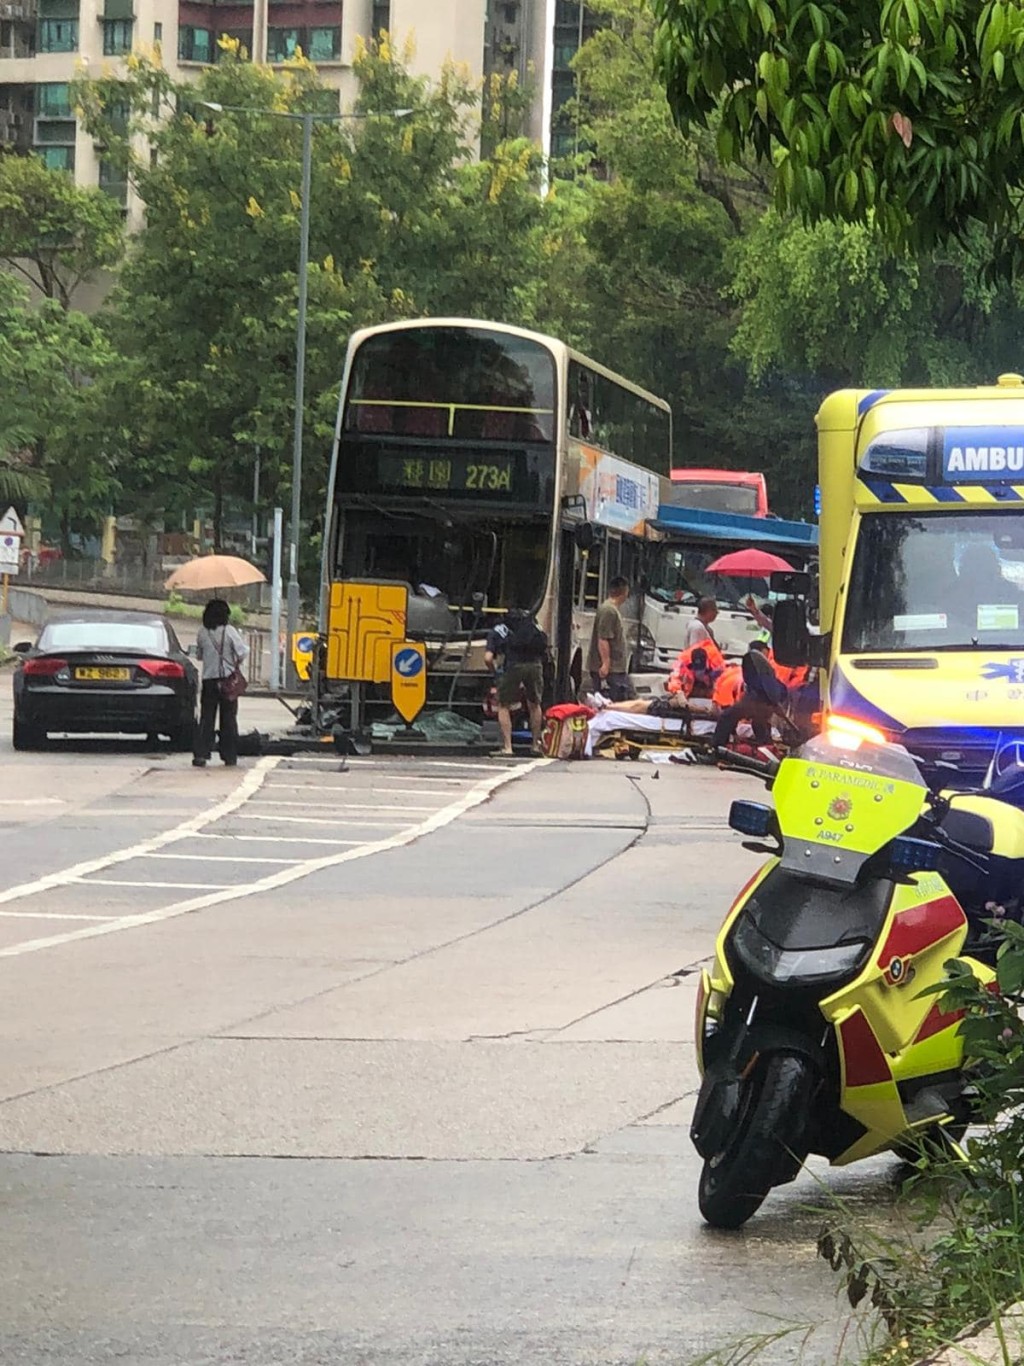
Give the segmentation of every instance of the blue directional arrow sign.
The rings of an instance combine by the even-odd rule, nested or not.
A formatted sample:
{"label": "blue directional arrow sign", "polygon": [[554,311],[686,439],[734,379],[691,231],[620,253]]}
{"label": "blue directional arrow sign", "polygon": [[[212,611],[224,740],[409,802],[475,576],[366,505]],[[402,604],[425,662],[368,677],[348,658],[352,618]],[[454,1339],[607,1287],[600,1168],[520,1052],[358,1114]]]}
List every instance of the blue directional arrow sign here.
{"label": "blue directional arrow sign", "polygon": [[427,688],[426,651],[423,642],[398,641],[392,644],[391,692],[395,709],[405,722],[411,725],[425,705]]}
{"label": "blue directional arrow sign", "polygon": [[425,662],[419,650],[409,647],[403,647],[395,654],[394,666],[398,674],[405,678],[415,678],[424,668]]}

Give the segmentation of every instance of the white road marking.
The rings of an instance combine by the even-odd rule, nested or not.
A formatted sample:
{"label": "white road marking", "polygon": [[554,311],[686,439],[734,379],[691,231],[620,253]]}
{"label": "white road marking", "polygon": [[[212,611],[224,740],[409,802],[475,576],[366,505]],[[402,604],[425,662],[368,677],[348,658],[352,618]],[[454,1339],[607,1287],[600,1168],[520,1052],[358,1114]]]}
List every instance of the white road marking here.
{"label": "white road marking", "polygon": [[266,815],[239,813],[236,819],[272,823],[295,823],[306,825],[339,827],[338,826],[353,826],[359,828],[389,827],[415,824],[412,822],[393,819],[383,821],[372,821],[351,817],[333,820],[318,818],[283,815],[268,811]]}
{"label": "white road marking", "polygon": [[304,877],[376,854],[403,847],[450,824],[470,810],[486,802],[498,788],[552,761],[539,757],[525,764],[503,769],[497,776],[483,779],[452,803],[440,809],[412,828],[340,853],[325,855],[273,873],[255,882],[221,889],[142,914],[120,918],[109,923],[86,926],[78,930],[28,941],[0,949],[0,958],[16,957],[77,941],[123,931],[159,922],[236,900],[278,889]]}
{"label": "white road marking", "polygon": [[[376,784],[372,782],[369,787],[337,784],[287,784],[271,780],[266,786],[266,790],[309,792],[332,792],[347,795],[357,795],[375,792]],[[427,796],[436,798],[445,794],[430,789],[422,788],[389,788],[381,790],[381,795],[405,794]],[[468,784],[468,780],[459,778],[446,778],[433,781],[449,784],[451,790]]]}
{"label": "white road marking", "polygon": [[76,813],[76,820],[85,817],[101,816],[108,817],[112,816],[121,817],[131,816],[135,819],[147,819],[156,817],[179,816],[194,812],[194,806],[184,806],[172,808],[140,808],[136,805],[127,804],[123,806],[108,808],[86,808]]}
{"label": "white road marking", "polygon": [[[332,810],[359,812],[400,812],[421,811],[426,812],[437,809],[436,804],[428,806],[414,806],[407,804],[392,805],[372,803],[368,804],[336,802],[322,804]],[[262,797],[252,805],[262,807],[279,807],[309,809],[309,803],[287,799],[281,800]]]}
{"label": "white road marking", "polygon": [[222,890],[239,884],[175,882],[144,880],[121,880],[87,877],[74,880],[74,885],[137,888],[149,889],[153,888],[177,890]]}
{"label": "white road marking", "polygon": [[128,847],[41,877],[31,882],[20,884],[0,892],[0,904],[5,904],[44,891],[61,887],[77,881],[84,877],[138,857],[158,851],[168,845],[198,832],[205,826],[233,813],[258,791],[266,776],[280,762],[277,757],[268,756],[261,759],[245,775],[234,791],[212,807],[194,815],[182,824]]}
{"label": "white road marking", "polygon": [[[507,764],[489,764],[478,761],[457,761],[435,760],[426,756],[418,761],[415,756],[400,756],[411,762],[422,762],[429,758],[431,768],[467,769],[476,772],[498,772],[507,770]],[[372,758],[349,759],[349,764],[354,767],[370,767],[380,764],[381,758],[387,758],[383,755]],[[419,774],[397,773],[391,777],[419,778]]]}
{"label": "white road marking", "polygon": [[253,863],[262,864],[295,864],[304,861],[297,858],[278,858],[241,855],[215,855],[199,852],[193,854],[173,853],[158,853],[147,856],[152,859],[197,862]]}
{"label": "white road marking", "polygon": [[87,914],[78,915],[69,913],[59,913],[24,911],[0,911],[0,918],[10,918],[88,921],[116,921],[124,918],[120,916],[114,916]]}
{"label": "white road marking", "polygon": [[336,846],[341,845],[357,845],[364,842],[359,840],[337,839],[328,838],[267,835],[224,834],[214,833],[198,833],[191,837],[196,839],[229,841],[236,840],[263,844],[270,843],[276,844],[284,843],[324,845]]}
{"label": "white road marking", "polygon": [[52,797],[44,798],[6,799],[0,799],[0,806],[6,806],[10,805],[19,806],[36,806],[58,804],[66,804],[65,800]]}

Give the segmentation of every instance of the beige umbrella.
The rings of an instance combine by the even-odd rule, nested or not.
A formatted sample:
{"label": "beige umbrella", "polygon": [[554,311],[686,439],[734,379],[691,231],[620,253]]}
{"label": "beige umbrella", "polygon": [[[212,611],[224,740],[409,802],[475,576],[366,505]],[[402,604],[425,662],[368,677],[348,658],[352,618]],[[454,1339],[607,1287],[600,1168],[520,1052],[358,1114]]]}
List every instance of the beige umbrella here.
{"label": "beige umbrella", "polygon": [[265,574],[253,564],[239,557],[212,554],[195,558],[173,571],[165,582],[165,588],[192,591],[210,591],[267,581]]}

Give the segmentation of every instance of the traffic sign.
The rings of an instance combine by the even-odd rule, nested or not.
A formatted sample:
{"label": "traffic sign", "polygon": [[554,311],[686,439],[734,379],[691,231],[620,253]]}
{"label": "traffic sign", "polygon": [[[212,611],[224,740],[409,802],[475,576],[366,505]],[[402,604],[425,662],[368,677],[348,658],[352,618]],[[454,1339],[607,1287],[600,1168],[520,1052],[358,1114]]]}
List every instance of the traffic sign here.
{"label": "traffic sign", "polygon": [[8,576],[19,574],[20,566],[21,536],[6,532],[0,532],[0,574]]}
{"label": "traffic sign", "polygon": [[425,645],[421,642],[399,641],[392,643],[391,662],[391,690],[394,707],[405,722],[411,725],[425,705],[427,678]]}
{"label": "traffic sign", "polygon": [[304,682],[310,679],[316,643],[316,637],[307,631],[293,634],[291,651],[293,663],[298,677]]}
{"label": "traffic sign", "polygon": [[6,512],[0,520],[0,535],[7,536],[23,537],[25,533],[24,527],[16,511],[13,506],[8,508]]}

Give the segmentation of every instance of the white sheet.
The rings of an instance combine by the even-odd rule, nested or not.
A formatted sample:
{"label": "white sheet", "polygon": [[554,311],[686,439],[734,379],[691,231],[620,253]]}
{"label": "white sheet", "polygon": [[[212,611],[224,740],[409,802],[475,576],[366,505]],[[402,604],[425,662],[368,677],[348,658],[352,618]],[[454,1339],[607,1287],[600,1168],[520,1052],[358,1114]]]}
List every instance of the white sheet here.
{"label": "white sheet", "polygon": [[[607,707],[589,721],[586,756],[591,757],[595,743],[605,734],[615,731],[647,731],[657,733],[680,734],[684,726],[680,720],[660,718],[655,716],[622,712]],[[691,724],[691,735],[698,736],[714,734],[715,721],[694,719]]]}
{"label": "white sheet", "polygon": [[[614,731],[623,731],[680,734],[684,724],[678,720],[661,718],[644,714],[625,713],[611,708],[606,708],[595,715],[588,723],[588,733],[585,757],[592,757],[595,745],[602,736]],[[716,721],[692,718],[690,728],[690,735],[694,737],[708,737],[714,734]],[[753,733],[748,722],[742,720],[736,728],[736,739],[748,741],[753,740]],[[772,735],[775,742],[780,739],[779,732],[773,727]]]}

